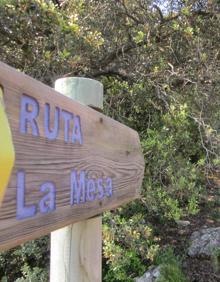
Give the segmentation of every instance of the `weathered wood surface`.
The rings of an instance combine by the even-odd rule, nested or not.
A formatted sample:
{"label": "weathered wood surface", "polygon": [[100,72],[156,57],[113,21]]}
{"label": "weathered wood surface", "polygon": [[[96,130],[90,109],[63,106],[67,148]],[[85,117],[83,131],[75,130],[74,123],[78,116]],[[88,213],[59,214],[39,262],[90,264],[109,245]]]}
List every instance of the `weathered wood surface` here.
{"label": "weathered wood surface", "polygon": [[[23,74],[0,62],[0,83],[4,89],[4,100],[7,114],[11,128],[16,155],[15,165],[9,182],[4,200],[0,209],[0,249],[6,249],[41,236],[68,224],[92,217],[106,210],[114,208],[138,197],[142,181],[144,168],[144,161],[142,156],[138,134],[133,130],[107,117],[60,94],[51,88]],[[72,170],[85,171],[87,178],[95,179],[102,178],[112,178],[112,196],[106,197],[100,200],[88,201],[70,206],[70,176]],[[56,140],[49,140],[45,138],[44,127],[44,110],[46,102],[50,105],[51,113],[51,128],[53,128],[53,121],[55,106],[80,117],[83,139],[83,144],[75,143],[64,143],[64,126],[61,118],[59,122],[59,134]],[[39,136],[33,136],[31,129],[27,128],[27,134],[21,133],[19,129],[21,98],[24,94],[37,100],[39,104],[39,114],[37,118],[37,122],[39,129]],[[17,171],[25,172],[25,206],[36,205],[36,212],[34,216],[23,219],[16,219],[17,193]],[[39,188],[42,183],[53,182],[56,188],[55,198],[56,208],[52,212],[41,214],[38,203],[45,194]]]}
{"label": "weathered wood surface", "polygon": [[[102,280],[102,216],[98,216],[75,223],[54,231],[51,234],[50,261],[50,282],[101,282]],[[89,105],[96,108],[99,111],[103,109],[103,85],[98,81],[90,79],[78,77],[70,77],[66,78],[62,78],[55,81],[55,89],[66,96],[85,105]]]}
{"label": "weathered wood surface", "polygon": [[[101,282],[102,265],[101,260],[102,262],[102,217],[100,216],[90,219],[81,221],[58,230],[54,232],[51,238],[51,245],[53,246],[53,250],[51,260],[50,282],[56,282],[64,281],[67,282],[72,281],[83,282]],[[62,255],[60,254],[62,249]]]}

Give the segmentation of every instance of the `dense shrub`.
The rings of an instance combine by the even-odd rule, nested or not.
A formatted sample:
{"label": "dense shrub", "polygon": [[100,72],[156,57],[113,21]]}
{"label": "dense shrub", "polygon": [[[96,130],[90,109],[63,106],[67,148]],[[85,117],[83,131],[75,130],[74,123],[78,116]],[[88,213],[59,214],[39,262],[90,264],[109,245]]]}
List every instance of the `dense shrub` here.
{"label": "dense shrub", "polygon": [[[14,0],[0,1],[0,59],[5,62],[51,86],[56,78],[63,76],[83,76],[98,79],[104,84],[105,93],[104,112],[108,115],[138,131],[141,141],[146,164],[141,199],[104,216],[104,243],[103,250],[104,272],[103,276],[106,281],[131,281],[136,276],[141,274],[154,259],[159,249],[158,239],[155,235],[154,228],[149,222],[150,217],[165,222],[175,220],[195,214],[199,211],[201,200],[205,198],[207,178],[216,172],[220,164],[219,157],[220,81],[219,48],[220,32],[219,1],[156,1],[74,0],[70,1]],[[46,239],[44,239],[0,255],[1,264],[0,275],[11,282],[19,277],[46,280],[44,267],[48,262],[40,263],[46,256],[44,252],[47,248]],[[169,265],[168,273],[173,271]],[[174,264],[176,271],[178,266]]]}
{"label": "dense shrub", "polygon": [[177,282],[175,281],[182,282],[189,282],[182,270],[181,261],[180,257],[175,256],[174,252],[172,248],[169,247],[159,252],[155,260],[155,264],[160,265],[160,276],[158,280],[158,282]]}
{"label": "dense shrub", "polygon": [[46,236],[37,240],[31,241],[18,247],[5,252],[0,253],[0,276],[3,282],[9,282],[20,281],[18,282],[30,281],[34,282],[41,281],[48,281],[49,256],[49,237]]}
{"label": "dense shrub", "polygon": [[143,214],[137,212],[134,216],[132,210],[130,216],[121,208],[114,214],[109,212],[104,214],[103,239],[104,244],[103,251],[103,256],[108,259],[104,273],[104,281],[126,281],[133,281],[134,275],[141,274],[145,269],[145,264],[148,262],[152,262],[159,248],[157,240],[154,236],[152,228],[147,223],[143,215]]}

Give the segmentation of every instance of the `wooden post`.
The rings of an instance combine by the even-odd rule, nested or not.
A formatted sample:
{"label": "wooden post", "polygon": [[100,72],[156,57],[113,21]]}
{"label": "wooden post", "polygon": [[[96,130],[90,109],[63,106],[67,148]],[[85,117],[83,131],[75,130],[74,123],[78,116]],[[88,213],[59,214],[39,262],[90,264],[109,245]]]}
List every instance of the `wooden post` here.
{"label": "wooden post", "polygon": [[[50,280],[52,282],[101,282],[102,264],[102,217],[100,216],[90,219],[74,224],[68,226],[51,233]],[[103,88],[102,84],[95,80],[84,78],[63,78],[56,81],[55,85],[55,89],[65,95],[81,103],[101,110],[103,106]]]}
{"label": "wooden post", "polygon": [[[5,250],[74,223],[98,216],[106,210],[111,210],[139,197],[144,171],[144,160],[140,144],[138,133],[132,129],[62,94],[34,79],[0,62],[0,84],[3,89],[3,103],[1,109],[1,122],[5,127],[0,128],[1,143],[6,145],[0,152],[0,163],[4,169],[8,169],[9,182],[6,187],[0,176],[2,188],[0,190],[7,190],[0,208],[0,250]],[[82,101],[95,108],[102,106],[102,85],[98,82],[81,78],[58,80],[56,88],[70,97],[77,98],[81,92]],[[80,259],[85,272],[91,277],[92,281],[98,281],[94,278],[98,272],[94,264],[99,265],[94,258],[94,253],[92,260],[88,261],[89,255],[82,251]],[[81,245],[81,249],[91,250],[94,245],[94,238],[91,238],[89,226],[86,242]],[[82,228],[87,229],[87,223]],[[78,241],[75,246],[80,246]],[[82,234],[87,234],[85,230]],[[95,245],[95,250],[99,249]],[[88,245],[91,240],[92,244]],[[62,277],[59,281],[63,281]]]}

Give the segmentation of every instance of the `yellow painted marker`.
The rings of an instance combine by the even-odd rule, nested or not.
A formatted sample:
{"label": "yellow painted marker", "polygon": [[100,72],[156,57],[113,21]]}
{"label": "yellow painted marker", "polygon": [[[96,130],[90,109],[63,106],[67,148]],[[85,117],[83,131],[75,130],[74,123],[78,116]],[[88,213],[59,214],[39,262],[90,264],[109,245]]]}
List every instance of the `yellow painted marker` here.
{"label": "yellow painted marker", "polygon": [[2,88],[0,86],[0,204],[1,204],[5,193],[14,163],[15,159],[15,153],[12,138],[10,127],[6,114],[4,105],[3,94]]}

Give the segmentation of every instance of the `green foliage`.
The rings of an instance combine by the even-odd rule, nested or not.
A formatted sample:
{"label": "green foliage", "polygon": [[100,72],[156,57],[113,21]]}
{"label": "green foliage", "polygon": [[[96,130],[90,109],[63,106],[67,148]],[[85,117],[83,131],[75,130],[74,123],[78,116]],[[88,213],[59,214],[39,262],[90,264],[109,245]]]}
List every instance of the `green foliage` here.
{"label": "green foliage", "polygon": [[[145,177],[142,189],[142,198],[120,209],[105,215],[104,238],[104,281],[131,281],[134,277],[142,274],[155,257],[159,248],[159,242],[148,219],[154,217],[158,221],[172,221],[198,213],[201,201],[205,194],[208,174],[215,174],[219,167],[220,131],[219,125],[220,115],[220,73],[219,52],[220,30],[219,2],[215,1],[193,1],[150,1],[80,0],[62,1],[60,8],[51,1],[37,0],[1,0],[0,5],[0,60],[52,86],[56,78],[63,76],[83,76],[98,79],[104,84],[105,93],[104,108],[105,114],[137,130],[140,136],[145,160]],[[44,270],[48,263],[48,248],[46,242],[40,240],[0,255],[0,275],[9,281],[17,279],[44,279]],[[177,265],[174,261],[165,271],[178,281],[183,281]],[[163,2],[164,9],[159,5]]]}
{"label": "green foliage", "polygon": [[200,162],[205,157],[203,151],[199,145],[198,134],[199,134],[194,122],[189,116],[188,109],[186,105],[181,106],[177,108],[171,104],[170,111],[161,117],[161,126],[154,130],[148,129],[146,133],[146,138],[142,142],[144,153],[146,157],[146,171],[145,190],[142,192],[146,200],[150,205],[150,209],[154,212],[169,219],[173,219],[177,220],[184,216],[197,213],[198,211],[199,196],[201,191],[201,185],[204,185],[204,180],[202,177]]}
{"label": "green foliage", "polygon": [[180,267],[177,263],[173,264],[167,264],[162,266],[161,269],[161,276],[158,280],[158,282],[177,282],[175,281],[182,282],[189,282],[189,281],[185,276],[182,271]]}
{"label": "green foliage", "polygon": [[22,265],[22,269],[21,269],[23,277],[15,280],[17,282],[30,282],[28,281],[35,282],[44,282],[48,281],[48,271],[44,269],[37,267],[29,268],[31,267],[26,264],[25,263],[23,267]]}
{"label": "green foliage", "polygon": [[106,267],[104,270],[104,281],[133,281],[134,274],[139,275],[143,273],[145,269],[145,263],[152,261],[157,253],[159,246],[156,238],[153,234],[152,228],[147,225],[143,216],[138,213],[126,219],[123,217],[125,211],[121,208],[119,210],[119,214],[105,213],[104,220],[105,223],[103,229],[103,240],[104,244],[103,251],[104,258],[108,260]]}
{"label": "green foliage", "polygon": [[211,259],[214,271],[217,272],[218,272],[218,271],[220,268],[220,248],[216,248],[218,249],[214,250],[211,256]]}
{"label": "green foliage", "polygon": [[28,242],[29,243],[24,244],[17,248],[9,250],[10,251],[0,253],[0,277],[5,279],[4,281],[10,282],[11,281],[33,281],[31,282],[38,281],[48,281],[49,256],[49,246],[48,242],[49,238],[47,237],[43,237],[37,240]]}
{"label": "green foliage", "polygon": [[90,43],[81,31],[76,18],[72,15],[68,15],[63,11],[56,8],[53,4],[48,1],[37,0],[33,1],[20,0],[18,1],[5,1],[5,4],[1,6],[0,13],[0,31],[1,35],[0,50],[1,60],[48,84],[53,85],[56,76],[70,72],[76,67],[82,59],[78,54],[83,55],[83,61],[86,62],[86,56],[83,50],[87,50],[96,38],[90,38]]}
{"label": "green foliage", "polygon": [[189,281],[186,277],[181,268],[181,260],[177,257],[175,256],[172,248],[170,247],[169,247],[164,250],[159,252],[159,253],[155,261],[159,266],[160,264],[160,275],[158,281],[159,282],[189,282]]}

